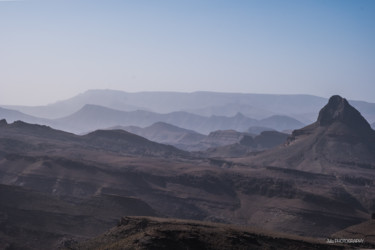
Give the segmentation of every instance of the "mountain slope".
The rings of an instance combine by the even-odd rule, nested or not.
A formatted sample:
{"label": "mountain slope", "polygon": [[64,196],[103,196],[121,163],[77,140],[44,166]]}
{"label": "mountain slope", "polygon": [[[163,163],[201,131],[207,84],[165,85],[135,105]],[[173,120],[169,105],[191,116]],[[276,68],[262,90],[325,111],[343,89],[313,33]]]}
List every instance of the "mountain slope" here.
{"label": "mountain slope", "polygon": [[323,244],[325,242],[312,239],[299,237],[293,237],[289,235],[279,235],[260,231],[253,229],[247,229],[223,224],[213,223],[205,223],[196,221],[169,219],[154,218],[150,217],[122,217],[118,226],[112,229],[105,234],[85,242],[73,246],[73,249],[218,249],[216,250],[225,249],[347,249],[343,246]]}
{"label": "mountain slope", "polygon": [[95,236],[114,226],[119,216],[130,215],[144,215],[153,216],[157,214],[143,201],[134,198],[109,195],[98,195],[85,200],[63,200],[60,198],[26,189],[20,187],[0,185],[0,249],[55,249],[62,240],[67,238],[84,239]]}
{"label": "mountain slope", "polygon": [[332,238],[343,239],[363,239],[365,243],[368,248],[374,248],[375,246],[375,219],[374,219],[363,222],[357,225],[351,226],[339,232],[337,232],[331,236]]}
{"label": "mountain slope", "polygon": [[19,121],[9,124],[4,120],[0,120],[0,148],[6,152],[22,153],[26,149],[30,152],[37,152],[46,150],[51,154],[59,151],[88,150],[101,150],[107,152],[113,152],[130,155],[139,155],[145,157],[149,156],[170,157],[185,157],[189,154],[174,147],[150,141],[137,135],[121,130],[98,130],[83,136],[79,136],[71,133],[54,129],[46,126],[30,124]]}
{"label": "mountain slope", "polygon": [[140,155],[145,157],[150,156],[166,157],[167,158],[171,156],[185,156],[189,154],[172,146],[165,145],[150,141],[147,139],[123,130],[98,130],[81,137],[83,139],[93,147],[98,148],[104,150],[116,152],[120,152],[131,155]]}
{"label": "mountain slope", "polygon": [[184,129],[167,123],[161,122],[157,122],[148,127],[142,128],[134,126],[130,126],[126,127],[118,126],[110,129],[122,129],[138,135],[146,138],[152,141],[165,144],[173,145],[179,148],[184,148],[184,146],[195,144],[204,138],[205,138],[205,135],[200,134],[192,130]]}
{"label": "mountain slope", "polygon": [[3,108],[0,107],[0,119],[6,119],[7,121],[12,122],[20,120],[31,123],[35,123],[44,124],[51,122],[47,119],[44,119],[36,117],[20,112],[16,110],[7,109]]}

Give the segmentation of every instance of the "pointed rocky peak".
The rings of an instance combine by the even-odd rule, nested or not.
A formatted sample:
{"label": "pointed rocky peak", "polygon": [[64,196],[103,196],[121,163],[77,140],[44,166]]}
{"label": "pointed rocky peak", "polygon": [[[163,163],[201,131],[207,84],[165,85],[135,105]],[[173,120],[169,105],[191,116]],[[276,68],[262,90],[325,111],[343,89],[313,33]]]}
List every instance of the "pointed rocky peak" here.
{"label": "pointed rocky peak", "polygon": [[317,122],[320,126],[329,126],[335,122],[339,122],[343,123],[352,128],[357,129],[371,130],[371,127],[364,117],[360,113],[360,112],[350,105],[346,99],[338,95],[333,95],[329,100],[328,104],[322,108],[319,114]]}
{"label": "pointed rocky peak", "polygon": [[5,120],[7,119],[4,119],[0,120],[0,127],[4,127],[8,125],[7,121]]}

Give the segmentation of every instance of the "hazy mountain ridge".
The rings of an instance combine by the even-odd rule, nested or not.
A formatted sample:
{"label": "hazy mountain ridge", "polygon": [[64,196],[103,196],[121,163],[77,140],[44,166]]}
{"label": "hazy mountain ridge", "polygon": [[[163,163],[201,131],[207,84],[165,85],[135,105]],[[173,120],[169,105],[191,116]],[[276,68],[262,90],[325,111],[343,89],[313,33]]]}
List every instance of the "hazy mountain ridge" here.
{"label": "hazy mountain ridge", "polygon": [[0,119],[5,119],[9,122],[13,122],[19,120],[20,120],[31,123],[46,124],[50,123],[50,120],[32,116],[21,112],[16,110],[1,108],[0,106]]}
{"label": "hazy mountain ridge", "polygon": [[206,138],[206,135],[200,134],[194,131],[181,128],[167,123],[162,122],[158,122],[147,127],[143,128],[135,126],[126,126],[128,127],[120,126],[116,126],[108,129],[121,129],[138,135],[146,138],[152,141],[165,144],[172,145],[176,147],[184,150],[188,150],[191,145],[195,145],[205,138]]}
{"label": "hazy mountain ridge", "polygon": [[[78,133],[86,133],[98,129],[103,129],[115,126],[137,126],[144,127],[149,126],[156,122],[163,122],[205,134],[218,130],[234,129],[242,132],[251,127],[257,126],[268,127],[279,131],[296,129],[305,125],[298,120],[308,123],[317,117],[318,111],[327,99],[308,95],[282,95],[248,94],[201,92],[186,93],[166,92],[146,92],[132,93],[110,90],[91,90],[66,100],[42,107],[29,107],[7,106],[29,114],[29,115],[4,109],[0,110],[0,118],[4,118],[10,121],[21,120],[31,123],[45,124],[60,129]],[[375,121],[375,104],[358,101],[350,102],[361,111],[371,122]],[[55,118],[51,119],[38,118],[37,116]],[[127,118],[119,118],[126,114]],[[50,116],[45,114],[54,114]]]}
{"label": "hazy mountain ridge", "polygon": [[[214,131],[206,135],[200,134],[194,131],[180,128],[176,126],[161,122],[158,122],[150,126],[144,128],[133,126],[124,127],[118,126],[108,129],[121,129],[138,135],[146,138],[152,141],[165,144],[172,145],[180,149],[188,151],[201,151],[213,148],[236,144],[241,144],[242,149],[241,151],[251,152],[255,150],[262,150],[270,148],[285,142],[288,135],[286,134],[275,131],[263,132],[258,135],[235,131],[236,130],[222,130]],[[268,129],[264,127],[259,127],[259,129]]]}
{"label": "hazy mountain ridge", "polygon": [[163,122],[189,130],[196,131],[200,133],[207,134],[213,131],[220,130],[232,129],[240,131],[244,131],[254,126],[259,126],[270,127],[277,130],[293,129],[303,127],[302,123],[292,118],[284,116],[274,116],[260,120],[253,119],[245,116],[239,113],[232,117],[216,116],[205,117],[180,111],[165,114],[161,114],[143,110],[129,111],[122,111],[94,105],[85,105],[83,108],[73,114],[63,118],[53,120],[43,119],[26,115],[16,111],[7,110],[0,114],[0,118],[5,119],[10,118],[11,121],[20,120],[30,123],[36,123],[50,126],[54,128],[79,134],[85,133],[99,129],[105,129],[109,127],[122,126],[131,126],[146,127],[158,122]]}
{"label": "hazy mountain ridge", "polygon": [[150,141],[140,136],[121,130],[97,130],[88,134],[81,136],[51,128],[47,126],[41,125],[30,124],[20,121],[9,124],[4,120],[0,120],[0,135],[2,140],[8,139],[1,146],[8,150],[13,149],[23,154],[22,149],[17,150],[18,145],[17,141],[25,145],[29,145],[30,149],[37,151],[49,146],[50,145],[51,152],[60,149],[67,149],[72,150],[80,148],[90,150],[95,149],[99,149],[104,151],[111,152],[140,155],[144,157],[149,156],[157,156],[161,157],[176,156],[185,156],[189,154],[172,146]]}
{"label": "hazy mountain ridge", "polygon": [[158,122],[164,122],[182,128],[195,131],[203,134],[207,134],[213,131],[231,129],[239,131],[244,131],[253,126],[260,126],[271,127],[278,130],[291,129],[302,127],[304,125],[295,119],[283,116],[273,116],[259,121],[245,116],[239,113],[232,117],[216,116],[205,117],[185,112],[174,112],[165,114],[161,114],[147,111],[134,111],[126,112],[93,105],[85,105],[81,110],[67,117],[55,120],[55,127],[61,129],[78,133],[86,132],[116,126],[131,126],[146,127]]}
{"label": "hazy mountain ridge", "polygon": [[[69,99],[45,106],[39,107],[27,107],[27,109],[18,106],[17,109],[26,113],[34,111],[34,115],[39,116],[38,110],[41,108],[48,110],[48,108],[55,110],[53,119],[69,115],[80,109],[86,104],[91,104],[125,111],[129,111],[128,104],[136,109],[149,110],[158,113],[169,113],[177,111],[191,111],[195,109],[212,108],[221,111],[224,104],[228,104],[230,106],[234,104],[241,106],[242,105],[253,106],[259,109],[277,110],[281,108],[280,104],[284,104],[287,106],[282,110],[291,111],[296,109],[296,103],[299,103],[306,98],[311,97],[311,99],[308,106],[312,107],[312,103],[316,103],[320,106],[324,104],[324,98],[305,95],[278,95],[256,94],[223,93],[213,92],[194,92],[190,93],[176,92],[142,92],[130,93],[122,91],[112,90],[89,90],[85,92]],[[70,111],[60,112],[61,106]],[[207,115],[221,115],[214,112]],[[287,96],[288,102],[283,98]],[[10,108],[14,108],[14,106],[6,106]],[[232,115],[240,111],[236,110]],[[274,111],[270,114],[276,114]],[[303,112],[308,112],[307,109]]]}
{"label": "hazy mountain ridge", "polygon": [[[110,108],[125,111],[145,110],[160,113],[169,113],[179,111],[186,111],[190,113],[207,116],[217,115],[218,116],[233,116],[237,113],[240,112],[249,117],[261,119],[274,115],[284,115],[292,117],[305,123],[308,123],[316,119],[319,109],[326,103],[328,99],[310,95],[283,95],[261,94],[222,93],[214,92],[194,92],[190,93],[174,92],[143,92],[131,93],[113,90],[90,90],[69,99],[45,106],[35,107],[5,106],[6,108],[18,110],[27,114],[39,117],[56,119],[70,115],[80,109],[87,104],[91,104]],[[370,122],[375,121],[375,104],[362,101],[350,101]]]}

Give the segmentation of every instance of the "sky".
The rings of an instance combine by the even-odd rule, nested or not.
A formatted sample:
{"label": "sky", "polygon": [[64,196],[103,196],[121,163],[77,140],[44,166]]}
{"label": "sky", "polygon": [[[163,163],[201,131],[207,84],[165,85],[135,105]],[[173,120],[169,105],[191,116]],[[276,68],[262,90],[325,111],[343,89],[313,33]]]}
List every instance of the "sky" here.
{"label": "sky", "polygon": [[129,92],[148,91],[174,91],[183,92],[206,91],[248,93],[293,94],[308,94],[326,97],[336,94],[352,99],[375,102],[375,1],[369,0],[274,0],[182,0],[176,1],[156,0],[30,0],[8,1],[0,0],[0,104],[15,105],[42,105],[69,98],[90,89],[115,89]]}

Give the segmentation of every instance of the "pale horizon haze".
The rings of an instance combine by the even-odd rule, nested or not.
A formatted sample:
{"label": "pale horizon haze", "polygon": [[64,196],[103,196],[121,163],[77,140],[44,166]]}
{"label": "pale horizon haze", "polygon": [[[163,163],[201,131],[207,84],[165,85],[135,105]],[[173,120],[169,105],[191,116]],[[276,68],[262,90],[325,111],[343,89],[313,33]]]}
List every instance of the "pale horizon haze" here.
{"label": "pale horizon haze", "polygon": [[328,97],[335,94],[351,99],[375,102],[375,1],[367,0],[336,0],[273,1],[269,0],[229,1],[216,0],[198,1],[148,1],[144,0],[122,1],[87,0],[13,1],[0,1],[0,105],[43,105],[69,98],[90,89],[111,89],[129,92],[150,91],[168,91],[187,92],[202,91],[279,94],[306,94]]}

